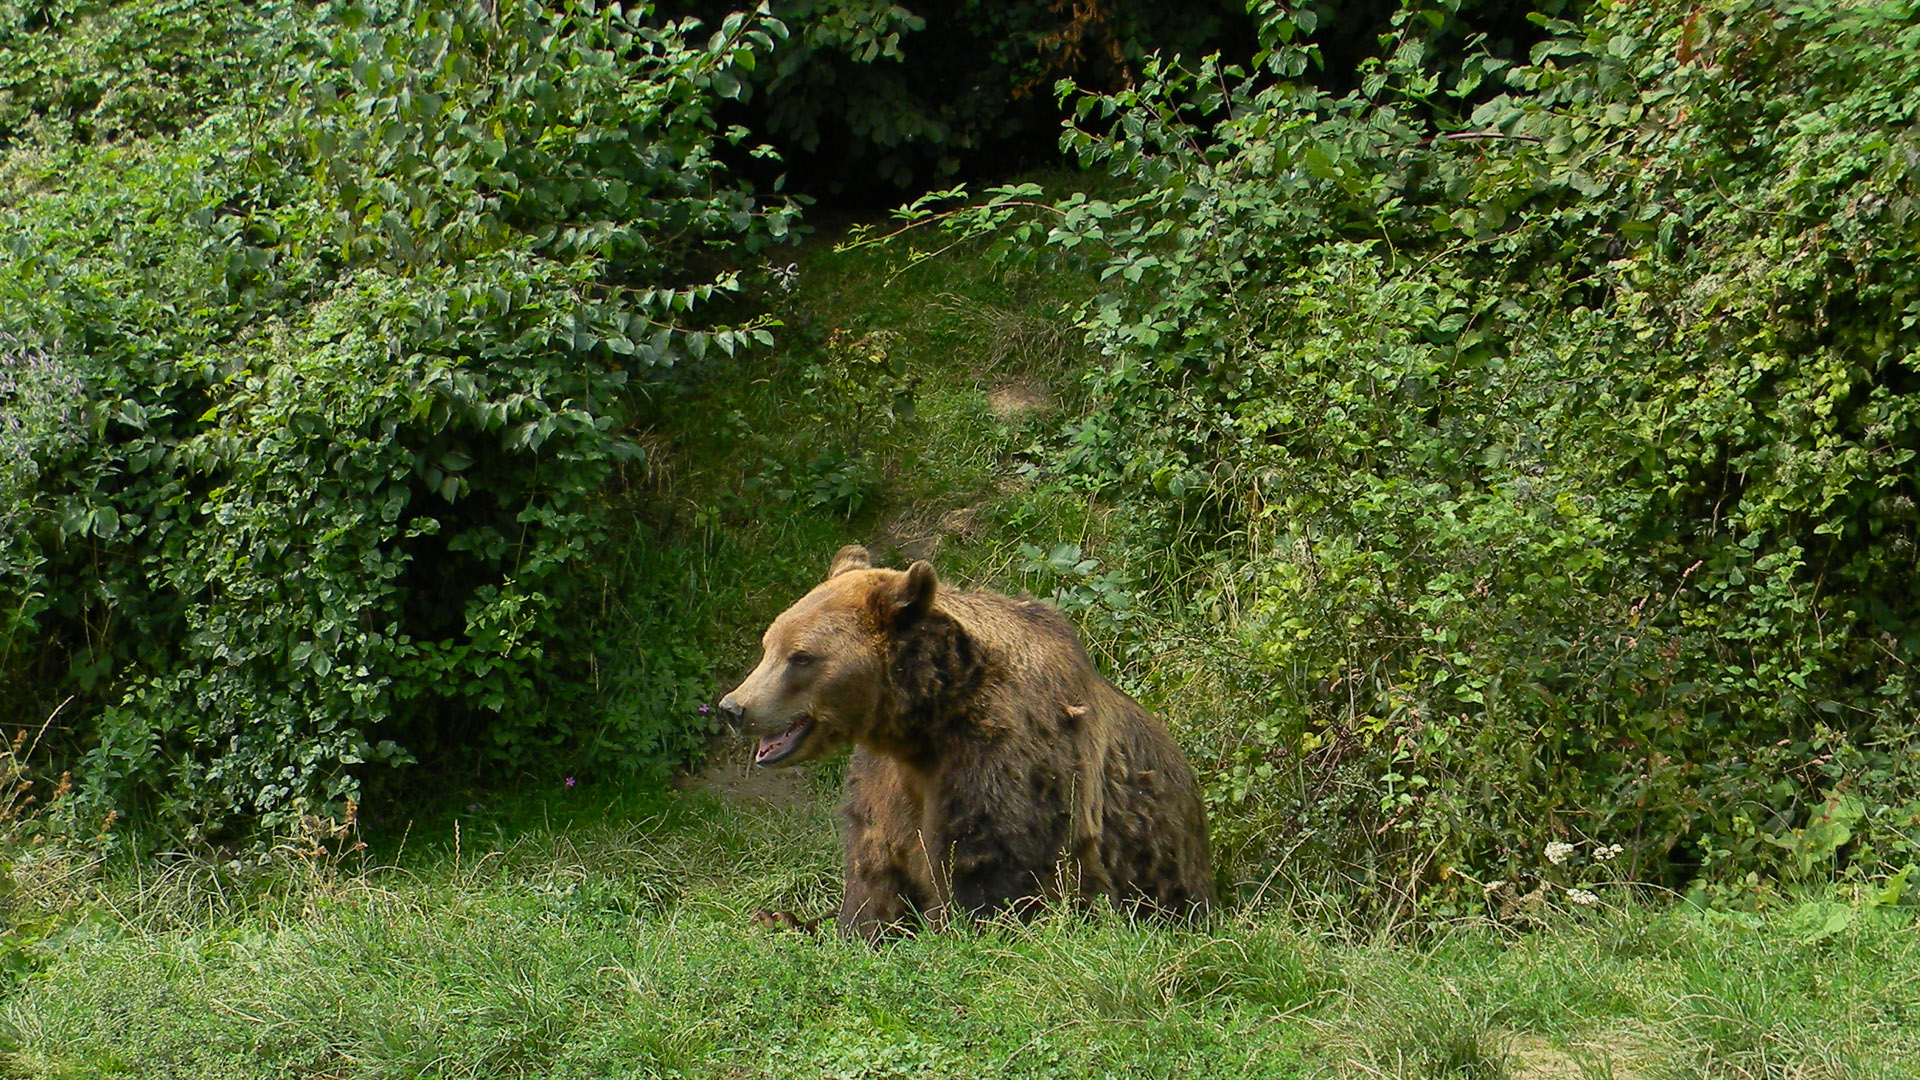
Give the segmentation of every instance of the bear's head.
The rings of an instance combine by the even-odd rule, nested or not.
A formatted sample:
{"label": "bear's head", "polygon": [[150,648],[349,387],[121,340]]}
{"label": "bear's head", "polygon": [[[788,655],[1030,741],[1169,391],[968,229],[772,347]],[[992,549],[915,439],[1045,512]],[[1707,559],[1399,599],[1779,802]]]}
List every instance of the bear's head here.
{"label": "bear's head", "polygon": [[780,615],[763,635],[763,654],[754,671],[719,703],[722,711],[734,724],[759,738],[754,761],[762,766],[787,765],[821,757],[867,736],[882,719],[888,699],[888,645],[898,629],[931,610],[939,587],[932,566],[923,559],[905,571],[873,568],[866,548],[849,545],[835,554],[826,580]]}

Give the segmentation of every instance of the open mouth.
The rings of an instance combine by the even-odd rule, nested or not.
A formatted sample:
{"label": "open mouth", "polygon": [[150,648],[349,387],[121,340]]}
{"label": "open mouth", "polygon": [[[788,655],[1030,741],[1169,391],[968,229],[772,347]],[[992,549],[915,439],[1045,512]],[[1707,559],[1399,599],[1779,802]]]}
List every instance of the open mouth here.
{"label": "open mouth", "polygon": [[763,766],[774,765],[792,755],[803,742],[813,726],[813,719],[809,716],[802,716],[782,733],[759,739],[754,763]]}

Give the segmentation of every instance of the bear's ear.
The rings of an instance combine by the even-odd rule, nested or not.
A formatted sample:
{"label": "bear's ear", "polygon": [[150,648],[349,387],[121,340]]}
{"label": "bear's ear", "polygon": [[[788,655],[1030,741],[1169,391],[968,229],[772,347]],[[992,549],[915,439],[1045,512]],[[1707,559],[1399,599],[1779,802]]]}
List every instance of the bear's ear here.
{"label": "bear's ear", "polygon": [[924,614],[932,607],[937,591],[938,582],[934,569],[927,560],[918,560],[910,566],[894,598],[894,602],[897,618],[903,621],[919,617]]}
{"label": "bear's ear", "polygon": [[863,545],[847,545],[838,550],[830,563],[828,578],[833,578],[850,571],[867,569],[871,567],[869,552]]}

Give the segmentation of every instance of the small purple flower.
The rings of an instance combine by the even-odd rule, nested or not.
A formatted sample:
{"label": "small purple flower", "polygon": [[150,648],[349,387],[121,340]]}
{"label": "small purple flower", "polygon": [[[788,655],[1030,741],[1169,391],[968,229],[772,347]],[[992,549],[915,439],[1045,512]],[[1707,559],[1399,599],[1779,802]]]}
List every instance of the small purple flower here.
{"label": "small purple flower", "polygon": [[565,777],[564,784],[566,788],[573,788],[576,784],[576,778],[572,776]]}
{"label": "small purple flower", "polygon": [[697,712],[702,715],[705,715],[711,712],[710,705],[702,704],[698,707]]}

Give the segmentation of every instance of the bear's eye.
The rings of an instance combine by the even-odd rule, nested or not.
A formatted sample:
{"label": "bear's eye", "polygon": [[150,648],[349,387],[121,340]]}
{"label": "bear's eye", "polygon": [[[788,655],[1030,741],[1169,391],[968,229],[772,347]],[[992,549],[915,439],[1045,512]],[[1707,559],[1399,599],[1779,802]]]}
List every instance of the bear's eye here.
{"label": "bear's eye", "polygon": [[805,667],[814,663],[815,657],[808,653],[804,652],[795,652],[789,656],[788,662],[791,667]]}

